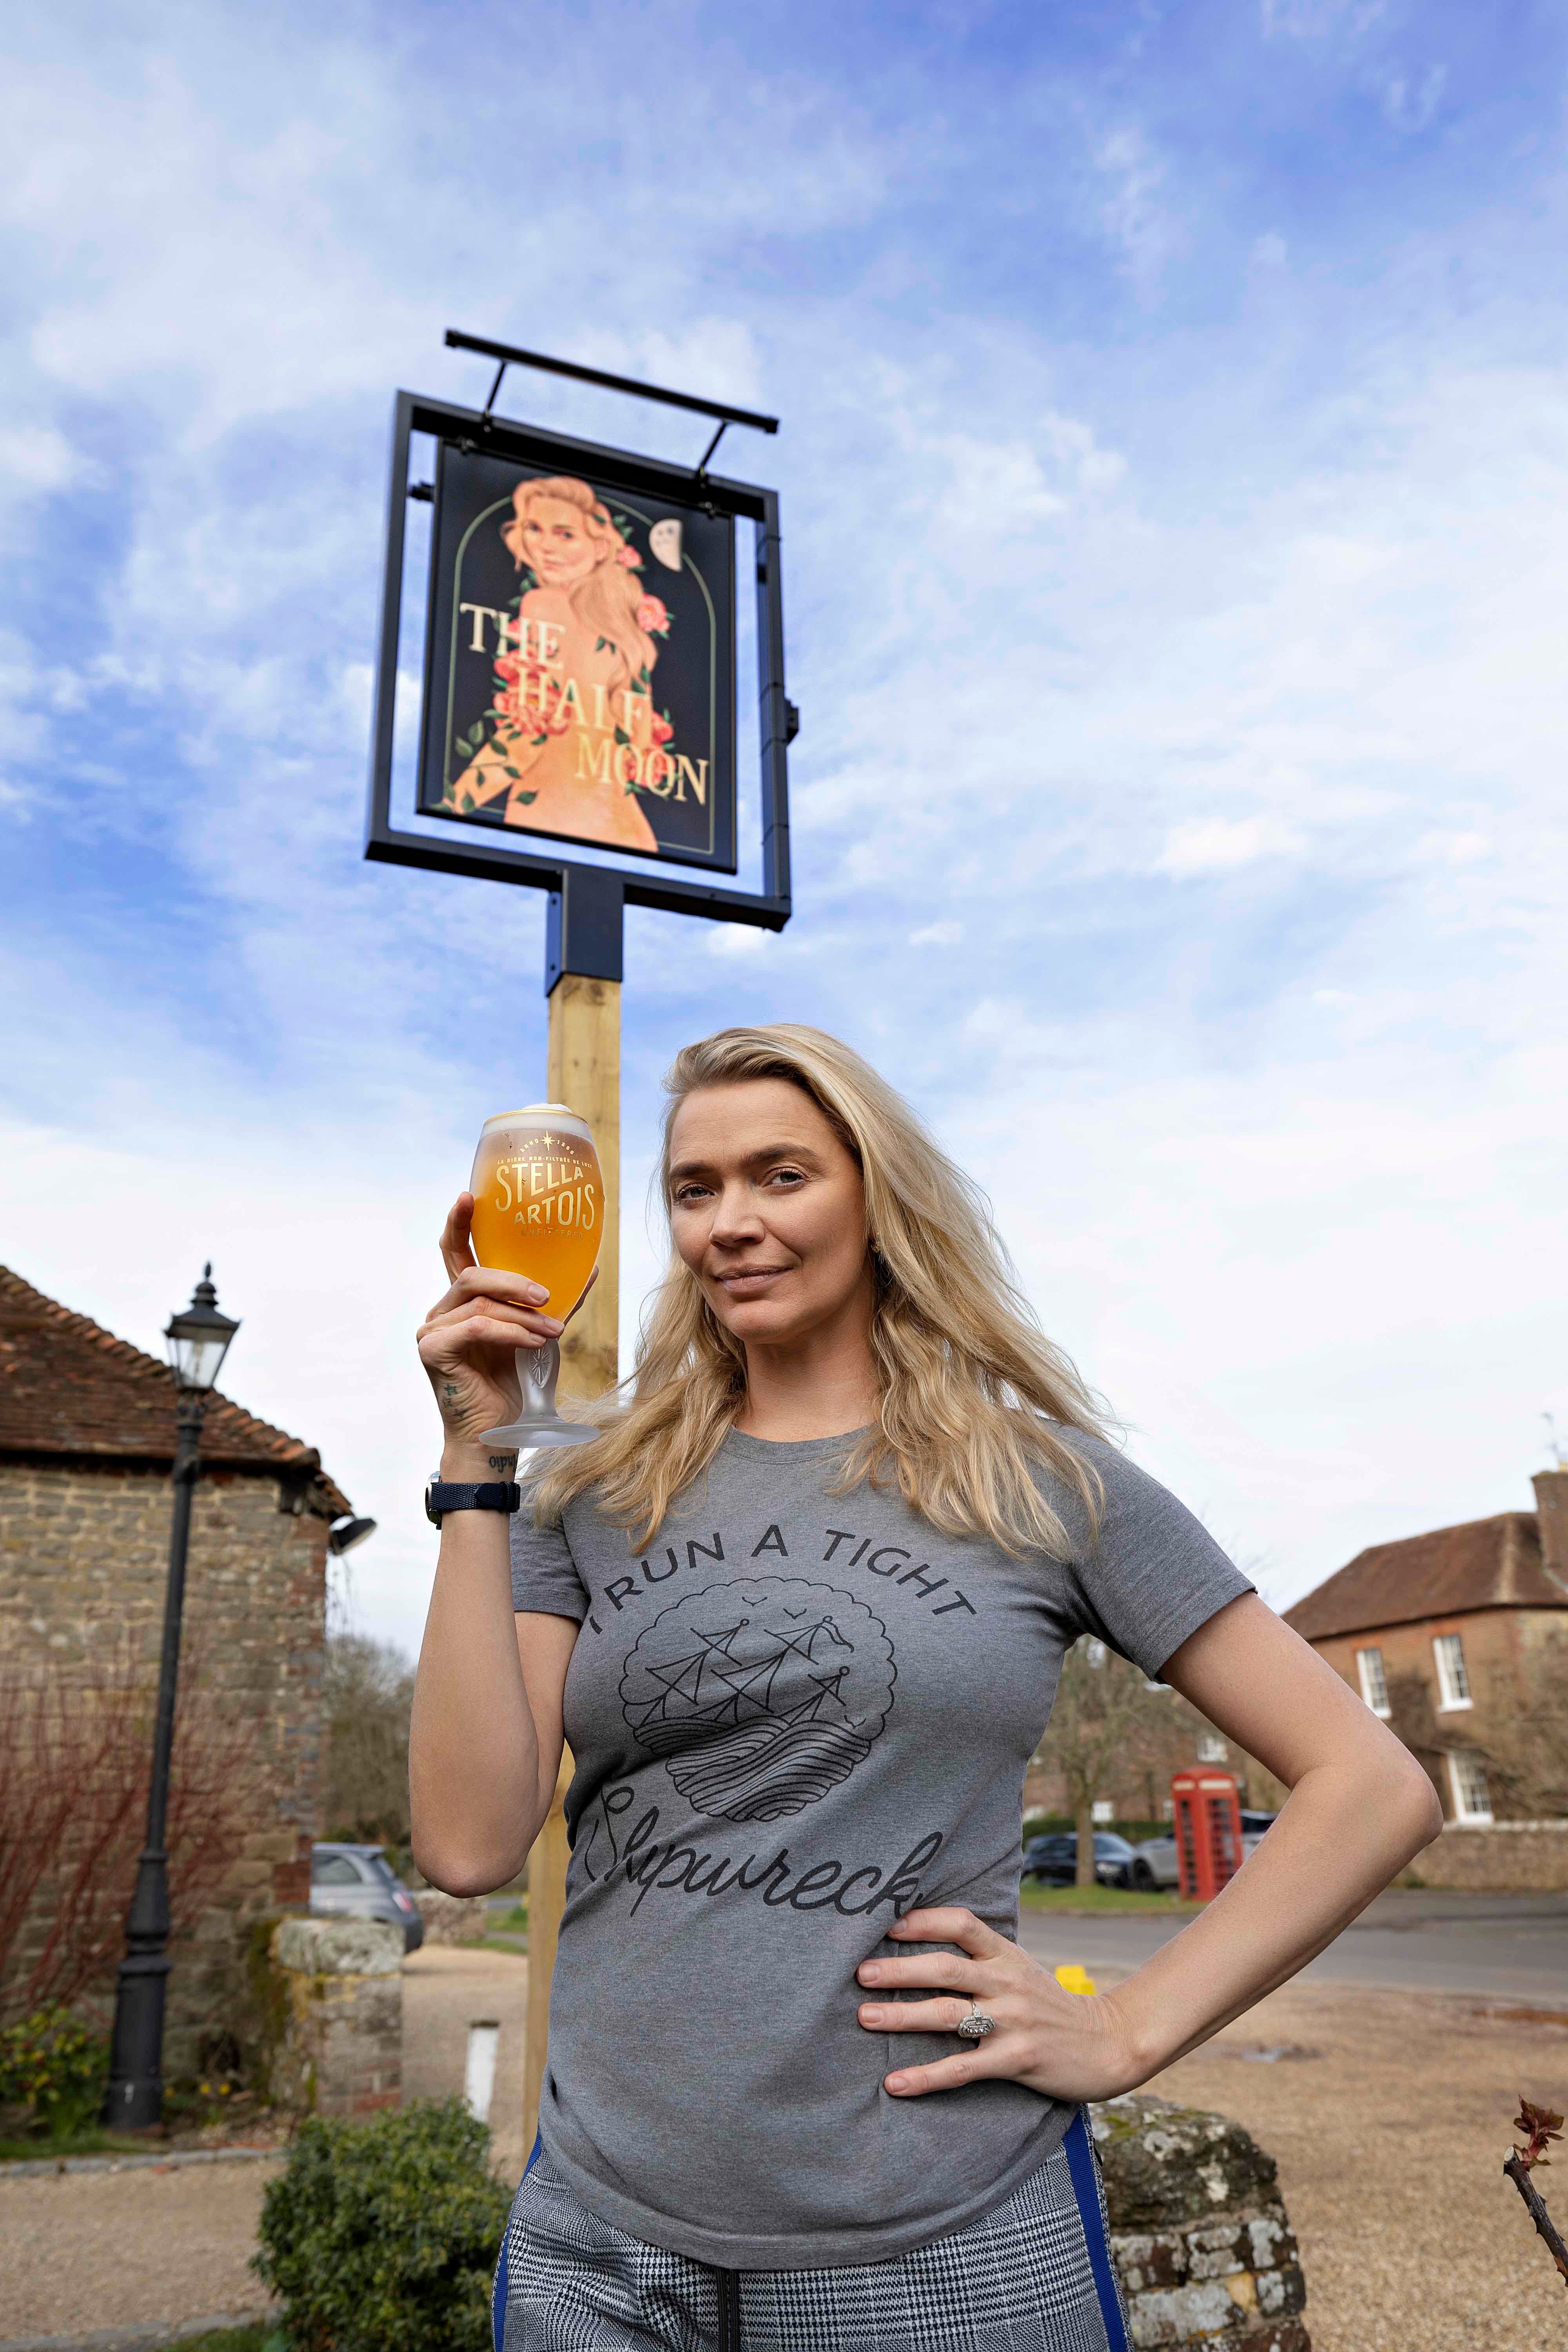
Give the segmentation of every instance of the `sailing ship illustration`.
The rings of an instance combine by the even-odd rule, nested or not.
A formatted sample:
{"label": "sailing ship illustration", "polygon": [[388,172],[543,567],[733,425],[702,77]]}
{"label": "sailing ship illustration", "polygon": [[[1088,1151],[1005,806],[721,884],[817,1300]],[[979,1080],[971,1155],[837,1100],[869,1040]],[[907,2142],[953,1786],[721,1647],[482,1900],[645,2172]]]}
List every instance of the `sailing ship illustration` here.
{"label": "sailing ship illustration", "polygon": [[879,1622],[854,1596],[797,1580],[767,1578],[710,1590],[673,1605],[647,1629],[627,1660],[621,1688],[624,1717],[642,1747],[664,1760],[673,1782],[694,1809],[734,1821],[770,1821],[805,1809],[843,1780],[869,1750],[890,1706],[894,1675],[891,1646]]}

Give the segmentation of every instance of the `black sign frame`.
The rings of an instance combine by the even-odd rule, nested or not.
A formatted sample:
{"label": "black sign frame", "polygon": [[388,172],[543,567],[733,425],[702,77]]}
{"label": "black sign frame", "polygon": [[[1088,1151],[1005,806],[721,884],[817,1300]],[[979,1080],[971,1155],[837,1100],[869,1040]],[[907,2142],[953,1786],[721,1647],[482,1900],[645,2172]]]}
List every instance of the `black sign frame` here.
{"label": "black sign frame", "polygon": [[[620,908],[628,904],[781,930],[791,917],[787,751],[795,718],[784,692],[782,568],[777,494],[771,489],[582,440],[401,390],[394,404],[385,554],[364,855],[369,860],[545,888],[551,895],[547,991],[552,969],[583,970],[582,951],[605,966],[603,976],[620,979]],[[753,522],[756,569],[763,890],[758,893],[710,885],[669,871],[670,860],[647,858],[636,868],[583,864],[540,835],[506,835],[531,845],[520,849],[481,837],[448,840],[406,830],[393,822],[391,800],[407,502],[433,492],[409,481],[410,443],[415,433],[546,470],[574,472],[636,494],[685,504],[706,503],[714,512]],[[590,941],[602,932],[605,947],[596,959]]]}

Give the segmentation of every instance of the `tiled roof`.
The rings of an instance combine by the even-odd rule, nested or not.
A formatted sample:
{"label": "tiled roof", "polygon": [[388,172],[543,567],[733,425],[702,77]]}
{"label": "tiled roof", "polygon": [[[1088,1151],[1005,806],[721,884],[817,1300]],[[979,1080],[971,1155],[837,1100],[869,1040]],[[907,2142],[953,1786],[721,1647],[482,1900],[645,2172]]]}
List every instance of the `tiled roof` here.
{"label": "tiled roof", "polygon": [[[42,1294],[11,1270],[0,1266],[0,1452],[173,1462],[175,1439],[175,1384],[171,1368]],[[351,1508],[339,1488],[321,1472],[319,1453],[214,1391],[205,1416],[200,1446],[203,1463],[293,1473],[310,1489],[311,1505],[341,1517]]]}
{"label": "tiled roof", "polygon": [[1537,1514],[1511,1512],[1370,1548],[1284,1613],[1287,1622],[1308,1641],[1372,1631],[1383,1627],[1497,1607],[1568,1608],[1568,1587],[1549,1574],[1542,1564]]}

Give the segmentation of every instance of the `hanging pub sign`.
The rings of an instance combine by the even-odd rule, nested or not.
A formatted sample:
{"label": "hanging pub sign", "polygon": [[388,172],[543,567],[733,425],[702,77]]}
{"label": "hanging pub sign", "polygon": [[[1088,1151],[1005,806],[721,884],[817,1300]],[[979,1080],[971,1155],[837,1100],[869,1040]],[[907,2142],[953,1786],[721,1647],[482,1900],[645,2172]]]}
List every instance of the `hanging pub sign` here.
{"label": "hanging pub sign", "polygon": [[[710,471],[721,435],[732,425],[773,434],[774,418],[448,330],[447,344],[500,362],[482,411],[405,390],[395,394],[365,845],[367,858],[547,890],[546,992],[563,973],[620,979],[624,908],[629,905],[780,930],[791,917],[786,751],[799,721],[785,694],[778,498],[773,489]],[[574,379],[717,422],[701,459],[682,464],[577,439],[494,412],[505,372],[513,366]],[[761,888],[726,882],[738,873],[736,604],[742,581],[755,583]],[[416,722],[402,621],[424,575],[424,659]]]}
{"label": "hanging pub sign", "polygon": [[734,872],[736,866],[733,517],[704,509],[697,496],[634,490],[585,471],[571,444],[552,461],[528,463],[447,439],[437,458],[418,809],[426,814]]}

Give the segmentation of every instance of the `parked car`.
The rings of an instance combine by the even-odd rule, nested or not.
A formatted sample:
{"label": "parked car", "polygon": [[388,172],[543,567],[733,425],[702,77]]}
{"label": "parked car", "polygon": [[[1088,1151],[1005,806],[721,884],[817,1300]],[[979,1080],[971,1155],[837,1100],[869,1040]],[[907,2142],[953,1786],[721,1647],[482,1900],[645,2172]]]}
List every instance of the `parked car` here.
{"label": "parked car", "polygon": [[378,1919],[402,1927],[406,1953],[418,1949],[424,1939],[424,1922],[411,1895],[394,1873],[380,1848],[372,1845],[331,1842],[313,1844],[310,1910],[313,1916],[345,1916]]}
{"label": "parked car", "polygon": [[[1175,1887],[1180,1883],[1175,1837],[1172,1834],[1139,1843],[1133,1852],[1129,1883],[1135,1888],[1149,1892],[1160,1887]],[[1277,1816],[1269,1812],[1242,1809],[1240,1815],[1244,1859],[1253,1852]]]}
{"label": "parked car", "polygon": [[[1021,1875],[1053,1885],[1069,1885],[1076,1882],[1078,1850],[1077,1832],[1040,1834],[1029,1840],[1024,1849]],[[1129,1842],[1113,1832],[1094,1833],[1095,1876],[1100,1884],[1118,1886],[1130,1885],[1134,1850]]]}

